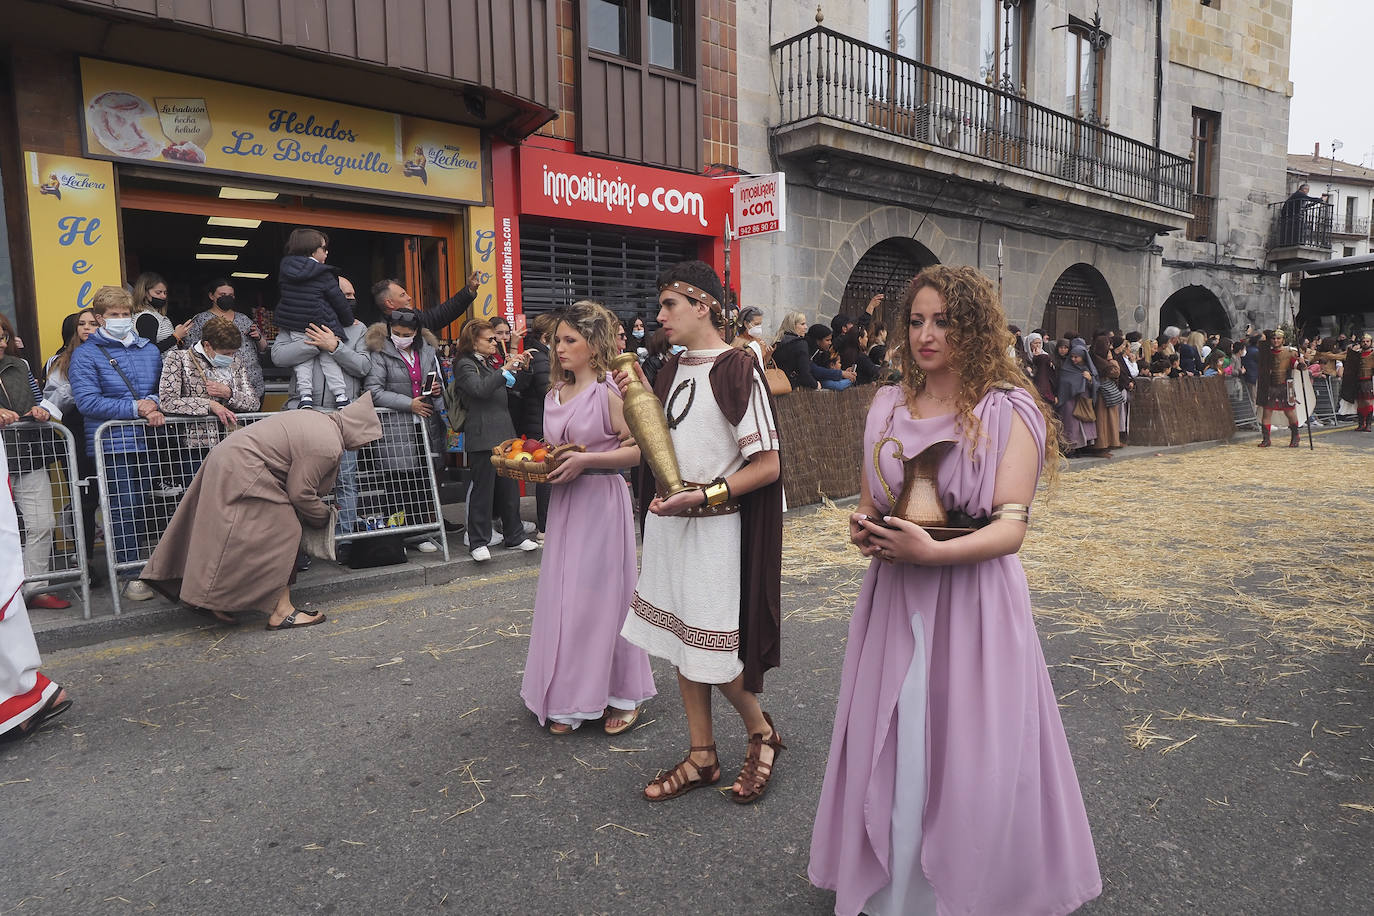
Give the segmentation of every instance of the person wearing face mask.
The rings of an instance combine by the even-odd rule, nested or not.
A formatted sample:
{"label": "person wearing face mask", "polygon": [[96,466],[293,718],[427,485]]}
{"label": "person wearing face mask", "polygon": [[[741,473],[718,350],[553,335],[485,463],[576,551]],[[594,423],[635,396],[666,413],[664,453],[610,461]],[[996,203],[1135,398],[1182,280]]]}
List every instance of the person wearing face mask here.
{"label": "person wearing face mask", "polygon": [[[103,325],[71,354],[69,377],[76,405],[85,419],[86,454],[96,457],[96,432],[108,420],[146,420],[149,427],[160,428],[165,422],[158,393],[163,359],[154,344],[134,332],[131,293],[119,287],[105,286],[96,291],[91,305]],[[141,539],[146,529],[145,507],[150,476],[146,430],[142,424],[116,427],[101,440],[110,512],[105,521],[106,538],[111,539],[116,565],[131,564],[139,559]],[[150,587],[135,578],[138,570],[127,568],[117,573],[125,582],[123,596],[133,600],[146,600],[154,596]]]}
{"label": "person wearing face mask", "polygon": [[747,306],[740,310],[736,327],[736,333],[732,344],[735,348],[748,350],[755,358],[761,369],[766,368],[773,349],[765,343],[767,333],[763,324],[764,319],[762,310],[754,306]]}
{"label": "person wearing face mask", "polygon": [[646,360],[649,354],[647,343],[647,334],[644,319],[636,315],[628,322],[629,336],[627,343],[627,347],[634,350],[637,358],[641,364]]}
{"label": "person wearing face mask", "polygon": [[236,310],[235,288],[227,279],[219,278],[211,281],[205,288],[209,307],[192,318],[188,332],[184,340],[185,346],[191,346],[200,341],[207,322],[216,317],[231,319],[243,337],[243,343],[237,354],[246,370],[255,396],[261,402],[265,389],[260,354],[266,350],[268,345],[256,323],[245,314]]}
{"label": "person wearing face mask", "polygon": [[[231,320],[216,317],[205,325],[201,340],[188,349],[170,351],[164,357],[159,392],[164,413],[171,416],[215,417],[226,431],[231,431],[237,427],[235,412],[252,412],[261,406],[254,395],[245,369],[236,354],[242,343],[242,336]],[[181,459],[178,471],[178,483],[183,489],[190,484],[210,448],[222,440],[223,434],[210,423],[187,426],[181,438]]]}
{"label": "person wearing face mask", "polygon": [[[438,380],[442,377],[437,356],[437,340],[431,332],[422,328],[419,312],[413,309],[397,309],[367,329],[364,341],[371,365],[363,384],[377,407],[395,410],[396,414],[381,414],[383,431],[382,460],[387,471],[396,475],[414,475],[414,486],[429,486],[422,481],[424,462],[431,459],[418,453],[412,417],[419,417],[427,428],[431,450],[437,450],[439,443],[444,442],[435,400],[441,393]],[[426,554],[440,549],[429,537],[414,541],[417,549]]]}
{"label": "person wearing face mask", "polygon": [[133,296],[135,307],[135,330],[141,336],[154,342],[161,352],[179,346],[190,330],[190,321],[175,326],[167,315],[168,299],[167,283],[159,274],[146,272],[139,275],[134,285]]}

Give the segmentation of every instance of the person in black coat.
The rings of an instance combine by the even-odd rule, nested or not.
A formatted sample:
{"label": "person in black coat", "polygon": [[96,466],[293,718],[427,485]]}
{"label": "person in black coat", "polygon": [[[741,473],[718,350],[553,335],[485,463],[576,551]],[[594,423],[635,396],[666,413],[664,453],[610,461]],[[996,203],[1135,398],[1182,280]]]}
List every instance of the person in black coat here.
{"label": "person in black coat", "polygon": [[879,378],[881,371],[868,356],[867,347],[867,334],[865,330],[856,326],[837,338],[834,348],[839,357],[841,369],[853,369],[855,373],[855,384],[861,385],[872,383]]}
{"label": "person in black coat", "polygon": [[[553,323],[553,313],[548,313],[535,317],[523,339],[525,353],[528,357],[528,366],[517,373],[515,384],[508,390],[510,411],[516,433],[543,441],[544,434],[544,410],[550,383],[550,355],[546,337]],[[537,538],[542,544],[553,485],[539,482],[535,487],[537,518]]]}
{"label": "person in black coat", "polygon": [[[472,306],[481,283],[481,272],[475,271],[469,276],[467,285],[454,296],[437,306],[420,310],[422,327],[443,338],[442,330],[463,316]],[[374,303],[384,317],[392,311],[402,308],[414,308],[413,300],[397,279],[383,279],[370,288]]]}
{"label": "person in black coat", "polygon": [[804,336],[807,329],[807,322],[803,313],[793,312],[785,317],[781,326],[779,336],[774,346],[773,357],[774,364],[786,373],[793,390],[805,389],[812,390],[820,387],[812,371],[810,349]]}

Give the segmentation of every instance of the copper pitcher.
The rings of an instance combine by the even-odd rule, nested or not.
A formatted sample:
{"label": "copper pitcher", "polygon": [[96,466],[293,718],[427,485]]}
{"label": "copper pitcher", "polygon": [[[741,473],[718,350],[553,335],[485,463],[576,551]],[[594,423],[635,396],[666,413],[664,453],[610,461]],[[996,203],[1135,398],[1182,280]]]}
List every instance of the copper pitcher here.
{"label": "copper pitcher", "polygon": [[[873,460],[878,479],[892,507],[889,514],[906,520],[926,529],[948,530],[948,517],[936,485],[938,467],[947,450],[955,443],[953,439],[939,440],[929,445],[918,454],[909,458],[904,455],[902,442],[894,437],[884,437],[874,446]],[[893,456],[903,463],[904,471],[901,492],[895,498],[881,471],[879,460],[882,447],[890,442],[897,446]]]}

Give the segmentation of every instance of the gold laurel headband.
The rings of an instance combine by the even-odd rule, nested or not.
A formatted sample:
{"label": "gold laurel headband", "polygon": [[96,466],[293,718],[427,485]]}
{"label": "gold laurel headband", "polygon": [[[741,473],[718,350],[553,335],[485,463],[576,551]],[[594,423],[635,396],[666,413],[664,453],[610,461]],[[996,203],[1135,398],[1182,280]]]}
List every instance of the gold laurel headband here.
{"label": "gold laurel headband", "polygon": [[675,281],[662,288],[678,292],[705,305],[717,314],[721,314],[723,310],[720,302],[710,294],[705,291],[679,281]]}

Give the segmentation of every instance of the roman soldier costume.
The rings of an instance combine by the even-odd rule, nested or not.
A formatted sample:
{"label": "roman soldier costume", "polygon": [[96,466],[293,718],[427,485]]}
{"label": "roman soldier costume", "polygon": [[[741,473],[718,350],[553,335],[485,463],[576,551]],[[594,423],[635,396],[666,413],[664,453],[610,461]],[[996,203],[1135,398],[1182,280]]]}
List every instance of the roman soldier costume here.
{"label": "roman soldier costume", "polygon": [[[1259,373],[1257,385],[1257,403],[1267,421],[1269,412],[1282,411],[1288,416],[1290,433],[1290,447],[1295,448],[1299,447],[1299,432],[1294,406],[1294,401],[1289,377],[1293,368],[1303,368],[1303,362],[1297,350],[1283,345],[1283,335],[1273,335],[1259,351]],[[1271,443],[1271,425],[1264,421],[1262,425],[1262,440],[1259,447],[1269,447]]]}
{"label": "roman soldier costume", "polygon": [[1374,337],[1366,333],[1359,346],[1348,349],[1344,361],[1340,395],[1343,400],[1356,404],[1358,420],[1357,431],[1371,432],[1371,420],[1374,416]]}

